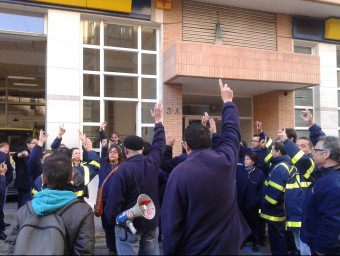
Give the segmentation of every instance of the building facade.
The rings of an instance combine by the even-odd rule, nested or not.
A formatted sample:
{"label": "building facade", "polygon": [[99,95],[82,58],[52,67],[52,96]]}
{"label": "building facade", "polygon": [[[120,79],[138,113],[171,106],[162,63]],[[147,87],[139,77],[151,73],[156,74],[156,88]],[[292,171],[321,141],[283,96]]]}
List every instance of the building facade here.
{"label": "building facade", "polygon": [[307,134],[307,128],[299,118],[300,109],[309,108],[317,121],[329,135],[338,135],[340,124],[338,113],[340,109],[339,78],[340,62],[338,30],[340,26],[336,17],[340,11],[340,3],[334,0],[300,1],[257,0],[253,1],[218,0],[116,1],[88,1],[34,0],[28,1],[0,1],[0,60],[1,70],[0,90],[2,95],[0,100],[1,126],[10,127],[43,127],[49,134],[48,145],[52,142],[60,124],[64,124],[67,131],[62,142],[71,147],[80,145],[78,130],[82,131],[93,140],[95,148],[101,147],[97,139],[99,123],[108,121],[107,134],[117,130],[122,139],[127,135],[136,134],[151,142],[153,126],[150,110],[156,102],[164,103],[164,122],[166,130],[173,133],[176,137],[175,154],[180,153],[183,130],[189,123],[199,122],[206,111],[219,122],[222,103],[219,94],[218,79],[220,78],[234,90],[235,100],[240,112],[242,136],[248,143],[255,132],[255,120],[262,121],[264,130],[275,139],[276,130],[286,127],[297,129],[300,136]]}

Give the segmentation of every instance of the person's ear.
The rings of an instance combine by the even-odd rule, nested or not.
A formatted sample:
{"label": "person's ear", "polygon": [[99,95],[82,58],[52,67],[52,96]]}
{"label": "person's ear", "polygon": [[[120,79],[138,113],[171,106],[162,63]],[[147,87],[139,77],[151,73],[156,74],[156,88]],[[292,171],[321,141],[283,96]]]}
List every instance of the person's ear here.
{"label": "person's ear", "polygon": [[188,155],[191,151],[191,149],[187,143],[185,143],[185,149]]}
{"label": "person's ear", "polygon": [[46,184],[46,180],[44,175],[42,173],[41,175],[43,184]]}
{"label": "person's ear", "polygon": [[325,152],[321,152],[323,153],[325,158],[327,159],[330,158],[330,151],[323,151]]}

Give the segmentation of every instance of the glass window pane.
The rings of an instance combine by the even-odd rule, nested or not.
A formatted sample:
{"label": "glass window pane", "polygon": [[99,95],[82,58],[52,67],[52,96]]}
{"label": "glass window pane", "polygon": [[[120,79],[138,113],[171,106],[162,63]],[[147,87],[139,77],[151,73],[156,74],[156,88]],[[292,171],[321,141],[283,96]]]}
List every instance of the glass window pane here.
{"label": "glass window pane", "polygon": [[106,46],[110,46],[126,48],[132,48],[136,49],[137,48],[138,38],[138,28],[136,27],[111,24],[105,24],[104,27],[104,45]]}
{"label": "glass window pane", "polygon": [[142,81],[142,98],[145,99],[156,99],[157,93],[157,89],[156,91],[157,85],[157,80],[155,79],[143,78]]}
{"label": "glass window pane", "polygon": [[155,75],[156,75],[156,63],[157,65],[156,59],[156,55],[154,54],[142,54],[142,74]]}
{"label": "glass window pane", "polygon": [[338,107],[340,107],[340,90],[337,91]]}
{"label": "glass window pane", "polygon": [[309,138],[309,131],[307,130],[295,130],[297,134],[298,139],[300,137],[305,137]]}
{"label": "glass window pane", "polygon": [[311,89],[300,89],[295,91],[295,105],[298,106],[313,106],[313,90]]}
{"label": "glass window pane", "polygon": [[100,148],[100,143],[98,133],[98,126],[83,126],[83,133],[85,133],[87,138],[89,138],[92,142],[93,149],[94,148]]}
{"label": "glass window pane", "polygon": [[340,87],[340,71],[337,71],[337,87]]}
{"label": "glass window pane", "polygon": [[86,96],[94,96],[99,97],[100,95],[100,77],[99,75],[85,74],[83,76],[83,95]]}
{"label": "glass window pane", "polygon": [[338,127],[340,127],[340,110],[338,110]]}
{"label": "glass window pane", "polygon": [[17,31],[34,33],[38,33],[43,34],[44,32],[44,18],[43,14],[33,14],[29,15],[27,14],[23,15],[10,13],[0,13],[0,29],[5,30]]}
{"label": "glass window pane", "polygon": [[99,71],[100,63],[100,53],[99,49],[94,49],[84,48],[83,51],[83,69],[86,70]]}
{"label": "glass window pane", "polygon": [[156,29],[148,28],[142,28],[142,49],[145,50],[151,50],[155,51],[156,49]]}
{"label": "glass window pane", "polygon": [[142,123],[153,123],[155,122],[153,116],[152,118],[151,114],[150,110],[153,110],[155,105],[155,103],[142,103]]}
{"label": "glass window pane", "polygon": [[142,127],[142,137],[145,142],[150,142],[148,143],[152,144],[152,142],[154,134],[154,127]]}
{"label": "glass window pane", "polygon": [[100,25],[98,22],[90,21],[83,21],[83,42],[84,44],[95,45],[99,45],[100,43]]}
{"label": "glass window pane", "polygon": [[305,54],[310,55],[312,54],[312,47],[306,46],[298,46],[294,45],[294,52],[297,53]]}
{"label": "glass window pane", "polygon": [[105,132],[108,137],[114,131],[118,132],[120,136],[120,140],[123,141],[127,135],[136,135],[136,110],[137,102],[126,102],[108,101],[104,101],[105,109],[105,119],[108,123]]}
{"label": "glass window pane", "polygon": [[98,122],[100,121],[99,116],[100,118],[100,103],[99,101],[89,100],[84,100],[83,103],[83,122]]}
{"label": "glass window pane", "polygon": [[[304,109],[295,109],[295,126],[298,127],[308,127],[304,121],[302,120],[300,116],[301,112]],[[312,116],[313,114],[313,110],[311,109],[308,110],[311,112]]]}
{"label": "glass window pane", "polygon": [[340,68],[340,49],[337,49],[337,68]]}
{"label": "glass window pane", "polygon": [[119,51],[105,50],[104,53],[104,70],[107,71],[112,72],[133,73],[137,73],[138,71],[138,54],[135,52],[125,52]]}
{"label": "glass window pane", "polygon": [[138,78],[136,77],[127,77],[113,76],[105,75],[104,78],[104,96],[107,97],[114,97],[133,98],[137,98],[138,96]]}

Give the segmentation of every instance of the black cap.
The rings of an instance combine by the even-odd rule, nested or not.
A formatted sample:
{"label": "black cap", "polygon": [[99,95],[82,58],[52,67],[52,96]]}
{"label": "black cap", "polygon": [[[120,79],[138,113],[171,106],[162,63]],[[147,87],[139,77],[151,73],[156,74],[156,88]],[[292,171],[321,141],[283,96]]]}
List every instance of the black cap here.
{"label": "black cap", "polygon": [[144,141],[141,137],[133,135],[132,136],[128,136],[124,141],[123,143],[125,148],[132,150],[139,150],[143,149],[144,145]]}

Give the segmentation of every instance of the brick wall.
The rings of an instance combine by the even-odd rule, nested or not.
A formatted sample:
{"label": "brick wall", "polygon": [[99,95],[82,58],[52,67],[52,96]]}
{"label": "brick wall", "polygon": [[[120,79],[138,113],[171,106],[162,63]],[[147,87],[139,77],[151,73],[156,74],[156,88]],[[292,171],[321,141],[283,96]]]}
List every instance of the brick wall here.
{"label": "brick wall", "polygon": [[291,52],[293,51],[292,32],[292,21],[291,16],[283,14],[277,14],[277,51],[287,52]]}
{"label": "brick wall", "polygon": [[[260,95],[254,96],[253,100],[254,106],[254,121],[262,121],[263,130],[267,133],[270,138],[275,139],[276,135],[276,130],[284,128],[294,128],[294,92],[277,91],[272,92]],[[256,127],[254,126],[253,132],[256,133]]]}

